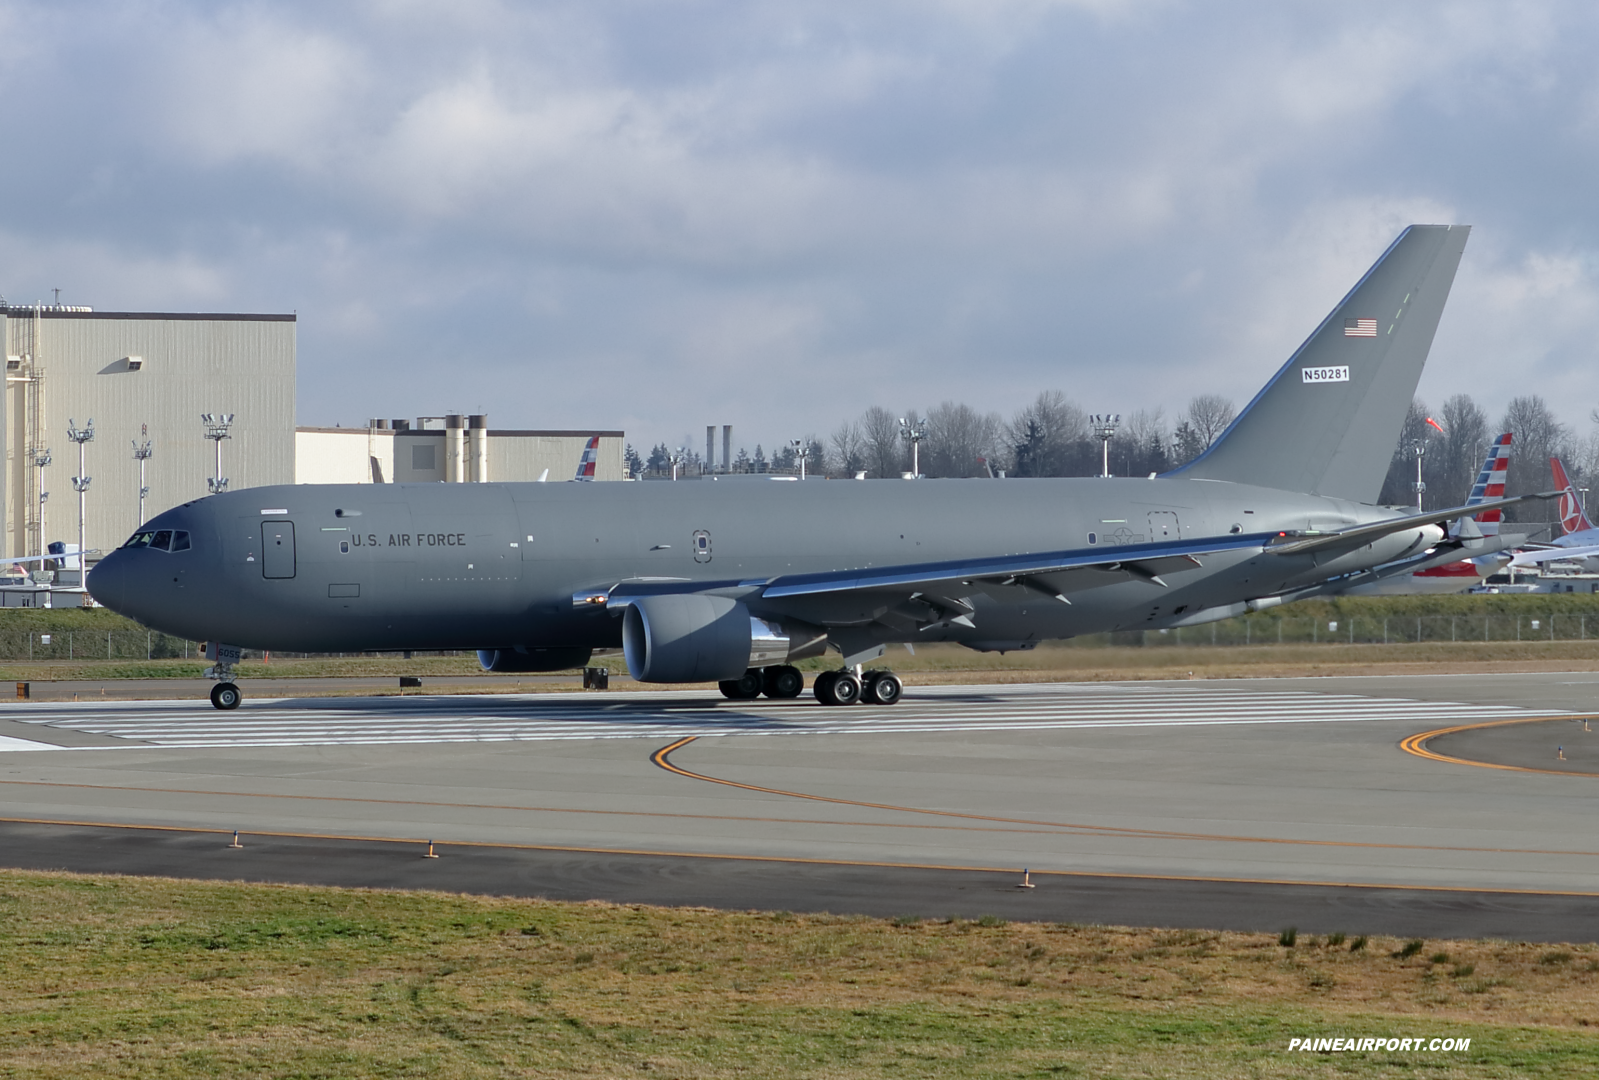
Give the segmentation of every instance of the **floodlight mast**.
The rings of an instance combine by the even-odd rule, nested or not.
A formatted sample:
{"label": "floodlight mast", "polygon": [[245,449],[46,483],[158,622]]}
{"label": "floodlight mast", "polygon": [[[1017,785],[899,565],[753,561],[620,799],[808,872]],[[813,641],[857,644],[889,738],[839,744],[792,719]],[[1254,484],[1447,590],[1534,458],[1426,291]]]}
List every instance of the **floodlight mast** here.
{"label": "floodlight mast", "polygon": [[790,444],[793,448],[800,465],[800,479],[804,480],[806,477],[806,463],[810,450],[809,444],[802,440],[792,440]]}
{"label": "floodlight mast", "polygon": [[1090,417],[1095,436],[1102,441],[1102,478],[1109,478],[1108,453],[1109,444],[1116,431],[1121,419],[1119,414],[1097,414]]}
{"label": "floodlight mast", "polygon": [[93,479],[85,474],[85,444],[95,438],[92,417],[83,429],[77,428],[74,420],[69,417],[68,438],[78,446],[78,475],[72,478],[73,486],[78,495],[78,541],[77,545],[78,583],[81,588],[86,580],[86,493]]}
{"label": "floodlight mast", "polygon": [[41,555],[45,554],[44,507],[50,492],[43,490],[43,469],[52,463],[51,451],[47,448],[34,448],[31,453],[32,464],[40,469],[39,478],[38,509],[36,521],[39,539],[39,550],[33,554]]}
{"label": "floodlight mast", "polygon": [[[141,527],[146,519],[145,503],[149,490],[146,484],[146,463],[153,455],[152,443],[147,437],[142,444],[137,440],[133,440],[133,456],[138,461],[139,469],[139,477],[138,500],[139,505],[138,522]],[[147,425],[141,424],[141,435],[147,435]]]}
{"label": "floodlight mast", "polygon": [[205,430],[205,438],[213,441],[215,446],[215,455],[214,476],[207,481],[209,493],[215,495],[225,491],[229,483],[228,478],[221,476],[222,460],[221,441],[231,437],[229,431],[234,419],[234,414],[207,414],[202,414],[202,420]]}
{"label": "floodlight mast", "polygon": [[1423,462],[1428,449],[1424,440],[1417,440],[1414,444],[1413,448],[1416,460],[1416,479],[1412,486],[1416,499],[1416,506],[1419,513],[1422,509],[1423,496],[1428,487],[1423,479]]}
{"label": "floodlight mast", "polygon": [[926,419],[917,419],[913,413],[909,418],[899,418],[900,432],[903,439],[911,444],[913,456],[913,467],[911,473],[913,478],[920,478],[919,461],[919,444],[926,436]]}
{"label": "floodlight mast", "polygon": [[668,458],[671,469],[671,479],[675,482],[678,478],[678,469],[685,459],[685,451],[683,447],[678,447],[669,454]]}

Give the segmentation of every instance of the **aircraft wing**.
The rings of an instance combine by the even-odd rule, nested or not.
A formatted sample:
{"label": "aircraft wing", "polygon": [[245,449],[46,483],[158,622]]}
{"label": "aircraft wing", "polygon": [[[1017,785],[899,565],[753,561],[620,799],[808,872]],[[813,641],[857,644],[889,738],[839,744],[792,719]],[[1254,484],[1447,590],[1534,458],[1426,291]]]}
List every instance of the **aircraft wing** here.
{"label": "aircraft wing", "polygon": [[1070,603],[1066,594],[1137,579],[1166,588],[1162,576],[1202,567],[1200,556],[1235,551],[1260,551],[1274,533],[1255,533],[1160,543],[1079,549],[800,574],[745,580],[691,581],[680,579],[632,579],[605,589],[573,594],[573,606],[621,608],[642,596],[690,592],[736,596],[762,608],[825,624],[873,622],[900,604],[912,603],[904,618],[919,627],[933,621],[961,621],[975,609],[964,599],[975,591],[1013,597],[1021,590]]}
{"label": "aircraft wing", "polygon": [[[1355,548],[1387,535],[1499,507],[1557,495],[1535,495],[1487,502],[1333,531],[1310,533],[1280,532],[1240,534],[1145,544],[1086,548],[796,574],[738,580],[633,579],[602,589],[573,594],[574,605],[622,609],[638,598],[665,593],[706,593],[741,598],[753,608],[822,625],[860,625],[883,621],[920,629],[940,623],[969,624],[975,609],[968,599],[976,592],[1013,600],[1025,592],[1069,603],[1073,593],[1136,579],[1166,588],[1164,577],[1203,567],[1202,556],[1234,552],[1261,552],[1277,556],[1293,556],[1330,548]],[[1478,539],[1443,542],[1461,557],[1494,546]]]}
{"label": "aircraft wing", "polygon": [[1271,554],[1287,555],[1337,547],[1354,548],[1387,535],[1428,524],[1435,524],[1525,502],[1560,498],[1560,492],[1547,492],[1482,502],[1428,513],[1398,517],[1366,525],[1324,532],[1286,532],[1278,535],[1268,543],[1266,550]]}
{"label": "aircraft wing", "polygon": [[1542,548],[1535,550],[1518,552],[1511,560],[1511,566],[1537,565],[1547,562],[1570,560],[1579,560],[1599,556],[1599,546],[1586,546],[1584,547],[1562,547]]}

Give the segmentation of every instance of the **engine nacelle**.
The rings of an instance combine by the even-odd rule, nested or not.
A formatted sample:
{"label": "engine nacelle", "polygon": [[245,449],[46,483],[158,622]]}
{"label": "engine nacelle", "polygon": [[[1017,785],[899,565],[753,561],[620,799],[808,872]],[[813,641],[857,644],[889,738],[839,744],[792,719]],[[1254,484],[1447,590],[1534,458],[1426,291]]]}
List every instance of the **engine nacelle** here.
{"label": "engine nacelle", "polygon": [[592,655],[592,649],[582,648],[534,648],[517,646],[513,648],[478,650],[478,658],[483,670],[505,673],[527,673],[560,671],[586,666]]}
{"label": "engine nacelle", "polygon": [[631,675],[636,681],[669,683],[719,681],[740,678],[747,669],[783,663],[790,658],[790,638],[781,626],[750,615],[746,605],[728,598],[695,594],[672,594],[643,597],[630,602],[625,615],[623,633],[624,654]]}

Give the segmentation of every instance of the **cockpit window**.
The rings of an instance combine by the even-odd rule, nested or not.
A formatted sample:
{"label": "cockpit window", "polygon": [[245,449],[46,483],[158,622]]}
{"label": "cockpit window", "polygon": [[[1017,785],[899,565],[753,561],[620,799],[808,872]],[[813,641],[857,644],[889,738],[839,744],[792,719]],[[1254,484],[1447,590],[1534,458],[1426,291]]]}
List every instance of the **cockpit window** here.
{"label": "cockpit window", "polygon": [[175,552],[191,550],[190,532],[179,530],[158,530],[135,533],[123,546],[123,548],[134,548],[147,547],[155,550]]}

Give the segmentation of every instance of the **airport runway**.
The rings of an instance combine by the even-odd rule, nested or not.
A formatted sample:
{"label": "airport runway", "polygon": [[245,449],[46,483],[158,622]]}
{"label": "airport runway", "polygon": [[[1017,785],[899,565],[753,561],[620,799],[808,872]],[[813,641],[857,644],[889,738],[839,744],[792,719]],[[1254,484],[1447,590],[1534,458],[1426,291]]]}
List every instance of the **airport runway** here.
{"label": "airport runway", "polygon": [[[252,700],[232,714],[193,702],[15,703],[0,713],[0,865],[307,880],[608,899],[936,915],[996,913],[1015,917],[1270,929],[1284,925],[1363,932],[1599,940],[1599,842],[1589,826],[1599,805],[1599,732],[1583,731],[1599,673],[913,688],[896,708],[825,709],[812,701],[732,703],[695,693],[551,694],[508,697]],[[225,851],[223,831],[243,831],[245,851]],[[416,845],[437,840],[444,858],[424,862]],[[1022,867],[1035,871],[1038,890],[1015,890]]]}

